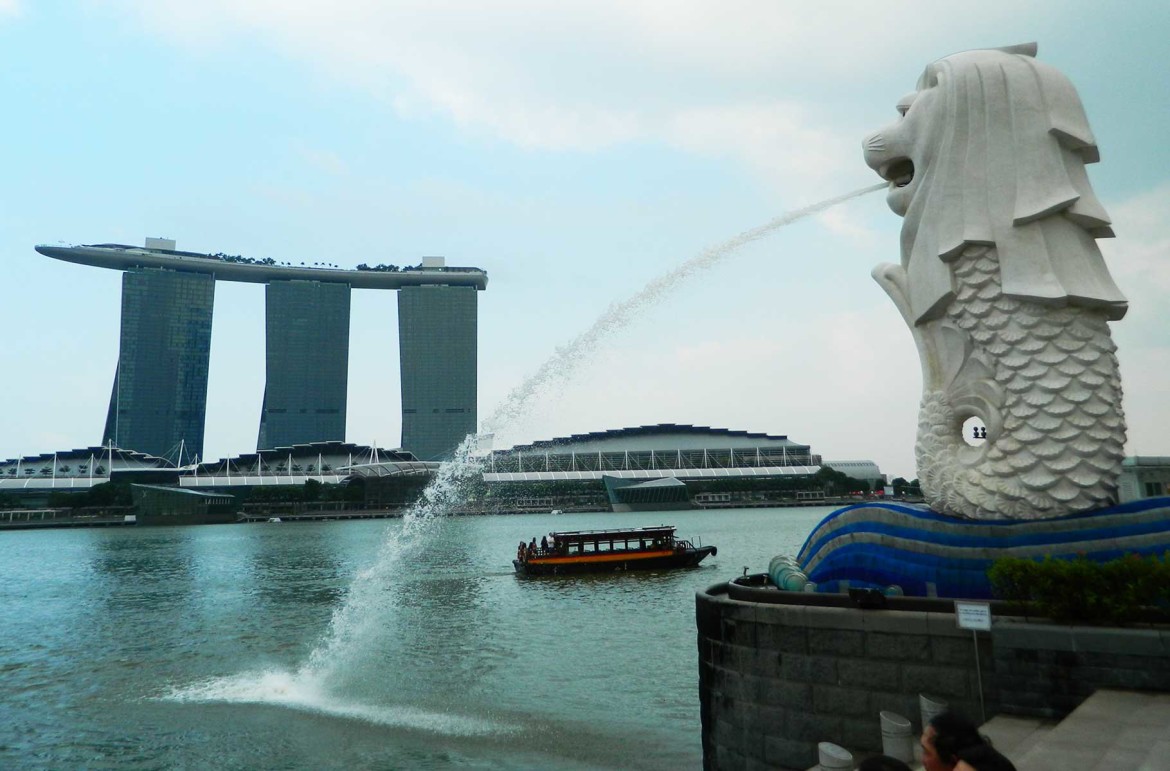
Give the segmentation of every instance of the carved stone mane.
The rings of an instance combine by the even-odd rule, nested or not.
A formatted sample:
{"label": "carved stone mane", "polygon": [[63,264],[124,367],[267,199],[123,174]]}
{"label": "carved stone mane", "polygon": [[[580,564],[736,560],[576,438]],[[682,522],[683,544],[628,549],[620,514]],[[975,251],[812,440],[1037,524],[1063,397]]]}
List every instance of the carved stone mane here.
{"label": "carved stone mane", "polygon": [[1108,215],[1092,191],[1084,166],[1099,160],[1097,146],[1076,91],[1064,74],[1034,59],[1035,45],[959,53],[927,66],[909,110],[929,92],[931,112],[923,134],[916,137],[915,177],[922,176],[904,225],[902,263],[908,272],[914,323],[938,317],[955,293],[947,264],[969,244],[993,245],[998,249],[1003,290],[1007,296],[1059,304],[1067,302],[1103,307],[1111,321],[1124,316],[1127,302],[1110,277],[1094,238],[1113,236]]}

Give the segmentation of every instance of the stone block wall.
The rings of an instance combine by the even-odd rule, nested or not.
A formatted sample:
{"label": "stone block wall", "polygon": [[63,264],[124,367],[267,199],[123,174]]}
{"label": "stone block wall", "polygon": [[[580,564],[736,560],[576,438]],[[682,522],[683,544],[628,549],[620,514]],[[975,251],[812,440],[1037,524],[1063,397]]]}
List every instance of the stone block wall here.
{"label": "stone block wall", "polygon": [[[712,769],[806,769],[816,763],[816,743],[829,740],[855,751],[881,751],[880,711],[889,710],[907,717],[919,729],[919,693],[937,696],[970,715],[979,717],[979,686],[975,673],[975,643],[970,632],[956,628],[953,614],[774,604],[734,601],[714,588],[697,596],[700,693],[705,768]],[[984,633],[978,641],[988,713],[993,709],[991,639]]]}
{"label": "stone block wall", "polygon": [[[889,710],[909,718],[916,732],[920,730],[919,693],[937,696],[975,720],[981,717],[975,659],[977,647],[987,717],[998,713],[1062,718],[1100,687],[1170,693],[1170,628],[1145,625],[1126,628],[1061,625],[997,614],[990,633],[980,632],[977,644],[969,630],[958,629],[949,601],[899,599],[899,610],[863,610],[848,606],[840,595],[809,595],[737,589],[729,597],[727,584],[719,584],[696,596],[703,752],[705,769],[806,769],[816,764],[816,743],[829,740],[859,754],[881,751],[880,711]],[[766,601],[742,599],[762,596]]]}
{"label": "stone block wall", "polygon": [[1112,628],[1039,624],[1006,619],[994,625],[992,631],[995,684],[1004,712],[1044,717],[1063,717],[1099,688],[1163,692],[1170,692],[1170,630],[1152,627]]}

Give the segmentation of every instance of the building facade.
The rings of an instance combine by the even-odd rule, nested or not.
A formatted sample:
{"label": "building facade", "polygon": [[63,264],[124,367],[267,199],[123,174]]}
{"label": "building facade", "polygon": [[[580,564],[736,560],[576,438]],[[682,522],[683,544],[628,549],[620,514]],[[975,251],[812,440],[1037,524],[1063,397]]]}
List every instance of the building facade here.
{"label": "building facade", "polygon": [[176,463],[202,456],[215,282],[212,275],[153,269],[134,269],[123,274],[119,357],[102,442],[146,454],[173,459]]}
{"label": "building facade", "polygon": [[566,436],[491,452],[482,461],[485,509],[505,511],[522,510],[519,501],[544,495],[552,508],[573,511],[660,509],[689,507],[792,505],[801,500],[802,491],[817,488],[814,479],[823,461],[808,445],[790,440],[787,436],[684,424],[656,424]]}
{"label": "building facade", "polygon": [[439,460],[450,456],[468,434],[475,434],[477,423],[477,294],[473,287],[455,286],[418,286],[399,289],[399,337],[401,368],[402,428],[401,446],[423,461]]}
{"label": "building facade", "polygon": [[424,257],[419,266],[359,265],[354,271],[326,263],[296,266],[274,260],[176,250],[173,239],[147,239],[145,248],[115,243],[75,246],[37,245],[40,254],[68,262],[124,272],[120,355],[102,443],[174,459],[178,464],[202,457],[214,287],[216,280],[267,284],[266,380],[257,449],[343,440],[346,423],[350,295],[352,288],[399,291],[403,448],[428,459],[447,457],[476,426],[477,367],[476,292],[487,288],[487,273],[475,267],[447,267],[442,257]]}
{"label": "building facade", "polygon": [[1121,475],[1118,482],[1119,492],[1119,501],[1123,503],[1156,497],[1170,496],[1170,456],[1132,456],[1123,459]]}
{"label": "building facade", "polygon": [[492,452],[484,461],[485,479],[498,482],[553,481],[576,479],[600,479],[605,476],[636,479],[676,478],[694,480],[709,478],[762,478],[811,475],[819,470],[822,460],[808,445],[795,442],[786,436],[685,424],[658,424],[573,435]]}
{"label": "building facade", "polygon": [[834,470],[845,474],[850,477],[872,484],[884,485],[887,479],[875,462],[868,460],[824,460],[824,465]]}
{"label": "building facade", "polygon": [[350,286],[343,284],[296,280],[270,282],[266,288],[266,382],[256,450],[316,442],[343,441],[345,437],[350,307]]}

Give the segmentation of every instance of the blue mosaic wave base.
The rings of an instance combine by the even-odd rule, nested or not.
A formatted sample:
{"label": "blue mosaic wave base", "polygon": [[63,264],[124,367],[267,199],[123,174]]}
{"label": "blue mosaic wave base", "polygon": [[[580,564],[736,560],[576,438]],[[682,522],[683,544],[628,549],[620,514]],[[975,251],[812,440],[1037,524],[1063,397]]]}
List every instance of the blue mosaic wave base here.
{"label": "blue mosaic wave base", "polygon": [[839,509],[824,519],[808,537],[796,561],[820,592],[838,592],[853,587],[899,587],[906,596],[984,599],[993,596],[986,572],[994,560],[1004,557],[1040,558],[1049,555],[1060,558],[1086,557],[1103,562],[1126,554],[1161,555],[1170,550],[1170,496],[1140,500],[1084,513],[1046,520],[1006,521],[967,520],[942,515],[921,506],[890,503],[866,503]]}

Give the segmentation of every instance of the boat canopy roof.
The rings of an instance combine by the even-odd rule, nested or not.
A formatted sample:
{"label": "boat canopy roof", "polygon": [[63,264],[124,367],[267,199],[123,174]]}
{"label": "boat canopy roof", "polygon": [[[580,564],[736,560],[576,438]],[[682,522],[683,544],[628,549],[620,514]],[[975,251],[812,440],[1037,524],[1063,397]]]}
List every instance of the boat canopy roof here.
{"label": "boat canopy roof", "polygon": [[642,539],[661,539],[672,538],[676,528],[672,526],[662,525],[655,527],[591,530],[556,532],[550,533],[554,542],[583,542]]}

